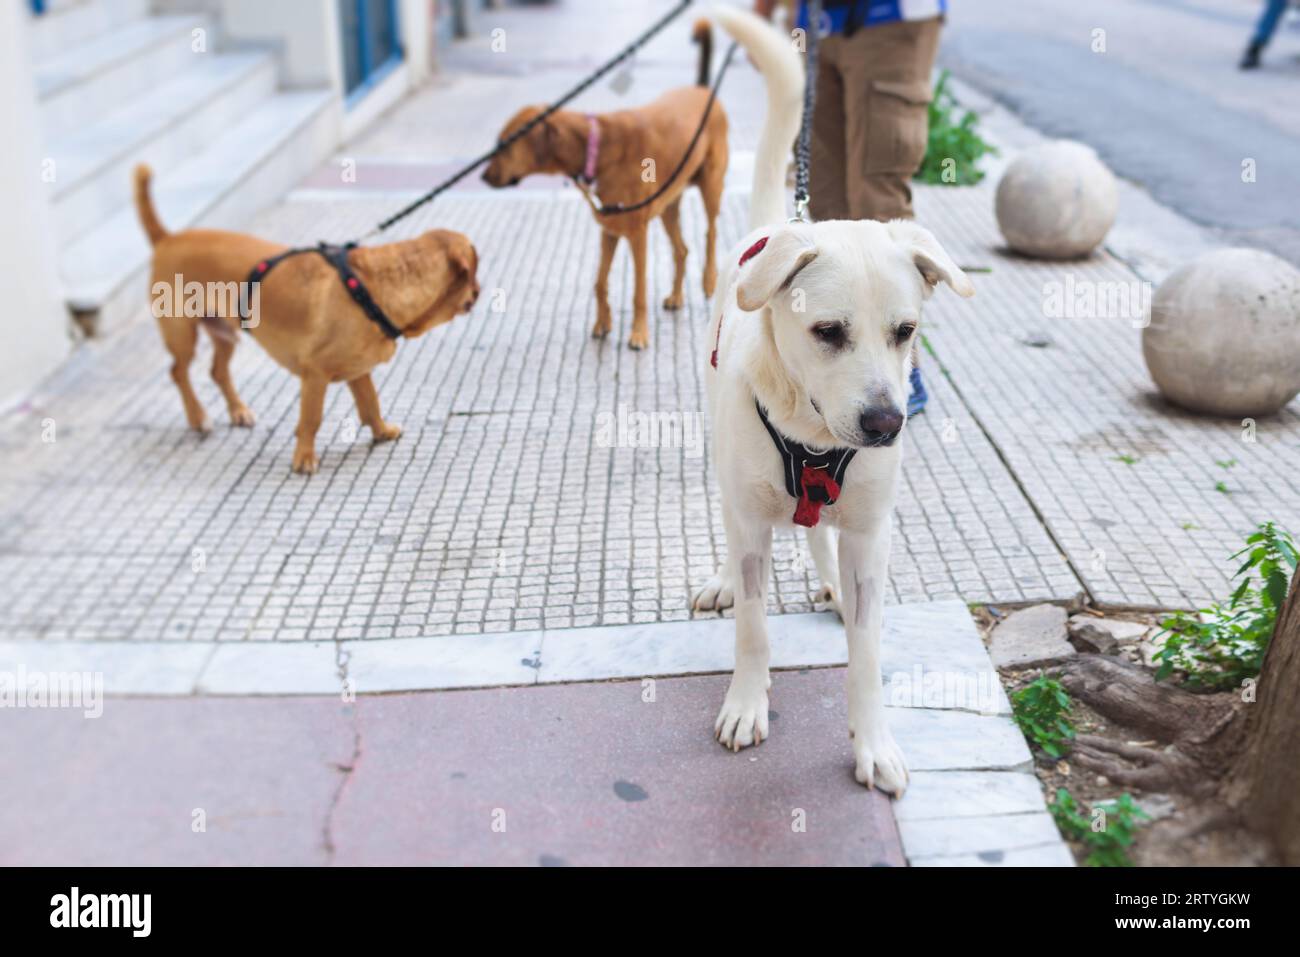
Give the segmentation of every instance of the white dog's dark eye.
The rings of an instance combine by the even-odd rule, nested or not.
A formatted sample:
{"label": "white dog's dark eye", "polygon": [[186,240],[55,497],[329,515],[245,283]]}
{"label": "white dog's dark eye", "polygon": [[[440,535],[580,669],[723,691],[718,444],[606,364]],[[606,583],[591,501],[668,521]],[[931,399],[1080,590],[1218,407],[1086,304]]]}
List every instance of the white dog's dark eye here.
{"label": "white dog's dark eye", "polygon": [[895,339],[897,344],[901,345],[907,342],[912,336],[916,329],[916,325],[911,323],[903,323],[895,329]]}
{"label": "white dog's dark eye", "polygon": [[812,334],[821,342],[828,345],[839,347],[845,344],[847,336],[844,324],[836,322],[820,323],[812,327]]}

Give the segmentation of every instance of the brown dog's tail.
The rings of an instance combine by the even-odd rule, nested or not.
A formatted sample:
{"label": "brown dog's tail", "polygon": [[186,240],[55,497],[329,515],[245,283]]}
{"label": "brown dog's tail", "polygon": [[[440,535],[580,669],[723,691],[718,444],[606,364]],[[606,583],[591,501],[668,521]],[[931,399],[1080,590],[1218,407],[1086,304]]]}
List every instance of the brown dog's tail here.
{"label": "brown dog's tail", "polygon": [[708,87],[710,83],[711,65],[713,41],[710,23],[707,19],[701,18],[696,21],[693,28],[692,41],[700,47],[697,80],[697,86]]}
{"label": "brown dog's tail", "polygon": [[150,183],[153,171],[146,164],[140,164],[134,169],[135,200],[140,221],[153,246],[170,234],[161,223],[154,208],[150,194]]}

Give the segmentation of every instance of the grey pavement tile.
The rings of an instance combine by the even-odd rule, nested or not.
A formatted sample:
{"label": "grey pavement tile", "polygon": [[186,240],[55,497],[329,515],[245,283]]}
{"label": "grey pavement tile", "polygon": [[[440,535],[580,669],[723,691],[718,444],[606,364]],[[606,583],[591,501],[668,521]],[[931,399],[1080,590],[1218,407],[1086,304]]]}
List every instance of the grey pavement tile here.
{"label": "grey pavement tile", "polygon": [[888,707],[887,711],[890,725],[897,741],[907,757],[909,768],[918,771],[982,770],[1023,771],[1031,769],[1032,758],[1023,736],[1008,716],[971,714],[966,711],[902,707]]}
{"label": "grey pavement tile", "polygon": [[92,674],[101,677],[103,693],[113,695],[151,694],[184,695],[194,692],[199,675],[215,649],[212,645],[167,642],[146,644],[86,641],[0,641],[0,673],[15,675],[22,671],[28,674]]}
{"label": "grey pavement tile", "polygon": [[910,861],[919,861],[932,858],[968,855],[995,857],[1008,851],[1049,846],[1055,843],[1065,849],[1056,826],[1049,813],[1043,810],[1027,813],[939,819],[899,820],[899,828]]}
{"label": "grey pavement tile", "polygon": [[895,815],[900,822],[917,822],[936,819],[950,819],[1036,812],[1044,810],[1045,800],[1040,782],[1032,772],[982,771],[916,771],[912,775],[905,799],[896,804]]}
{"label": "grey pavement tile", "polygon": [[202,694],[217,695],[340,695],[343,690],[343,680],[339,672],[336,647],[333,642],[276,642],[256,644],[246,643],[219,643],[198,680],[197,690]]}
{"label": "grey pavement tile", "polygon": [[909,858],[909,865],[916,867],[1075,867],[1073,854],[1065,843],[1058,838],[1048,842],[1033,846],[1008,849],[993,849],[973,853]]}

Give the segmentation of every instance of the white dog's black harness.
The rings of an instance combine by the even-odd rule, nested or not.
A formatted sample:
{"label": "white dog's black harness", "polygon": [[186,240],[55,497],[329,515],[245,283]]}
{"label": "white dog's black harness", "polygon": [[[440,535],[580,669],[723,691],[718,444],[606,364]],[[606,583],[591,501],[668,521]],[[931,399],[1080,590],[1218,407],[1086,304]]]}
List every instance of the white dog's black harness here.
{"label": "white dog's black harness", "polygon": [[806,527],[813,527],[819,523],[821,506],[834,504],[840,495],[847,468],[858,450],[854,448],[834,448],[822,451],[814,451],[778,432],[771,423],[761,404],[756,400],[755,404],[759,417],[773,441],[782,459],[784,477],[787,493],[799,500],[793,518],[794,523]]}
{"label": "white dog's black harness", "polygon": [[[240,318],[246,320],[251,317],[248,296],[253,284],[262,281],[276,265],[288,258],[308,253],[317,253],[334,268],[348,293],[367,317],[381,329],[388,338],[396,340],[403,335],[402,330],[391,321],[375,301],[348,262],[348,254],[356,247],[356,243],[333,245],[322,242],[315,246],[290,249],[272,258],[261,261],[254,266],[240,292]],[[252,327],[245,322],[243,328],[250,332]]]}

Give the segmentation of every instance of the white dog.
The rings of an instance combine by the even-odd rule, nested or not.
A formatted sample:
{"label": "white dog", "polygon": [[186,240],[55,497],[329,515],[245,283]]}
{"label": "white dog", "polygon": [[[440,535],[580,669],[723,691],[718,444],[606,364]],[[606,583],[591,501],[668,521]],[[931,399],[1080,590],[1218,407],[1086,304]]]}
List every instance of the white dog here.
{"label": "white dog", "polygon": [[734,8],[715,8],[713,16],[743,46],[766,78],[767,113],[756,159],[749,235],[725,257],[708,340],[706,374],[714,432],[714,459],[722,495],[728,557],[716,577],[695,595],[694,608],[720,610],[735,604],[737,664],[714,730],[723,745],[736,750],[768,738],[769,644],[765,625],[773,527],[807,526],[808,546],[823,586],[818,596],[838,610],[846,628],[848,648],[848,712],[858,781],[901,796],[909,778],[905,761],[887,726],[880,665],[880,642],[892,509],[899,477],[910,360],[923,302],[941,280],[964,298],[974,294],[971,283],[927,230],[909,222],[787,222],[783,172],[802,117],[803,67],[790,39],[753,14]]}

